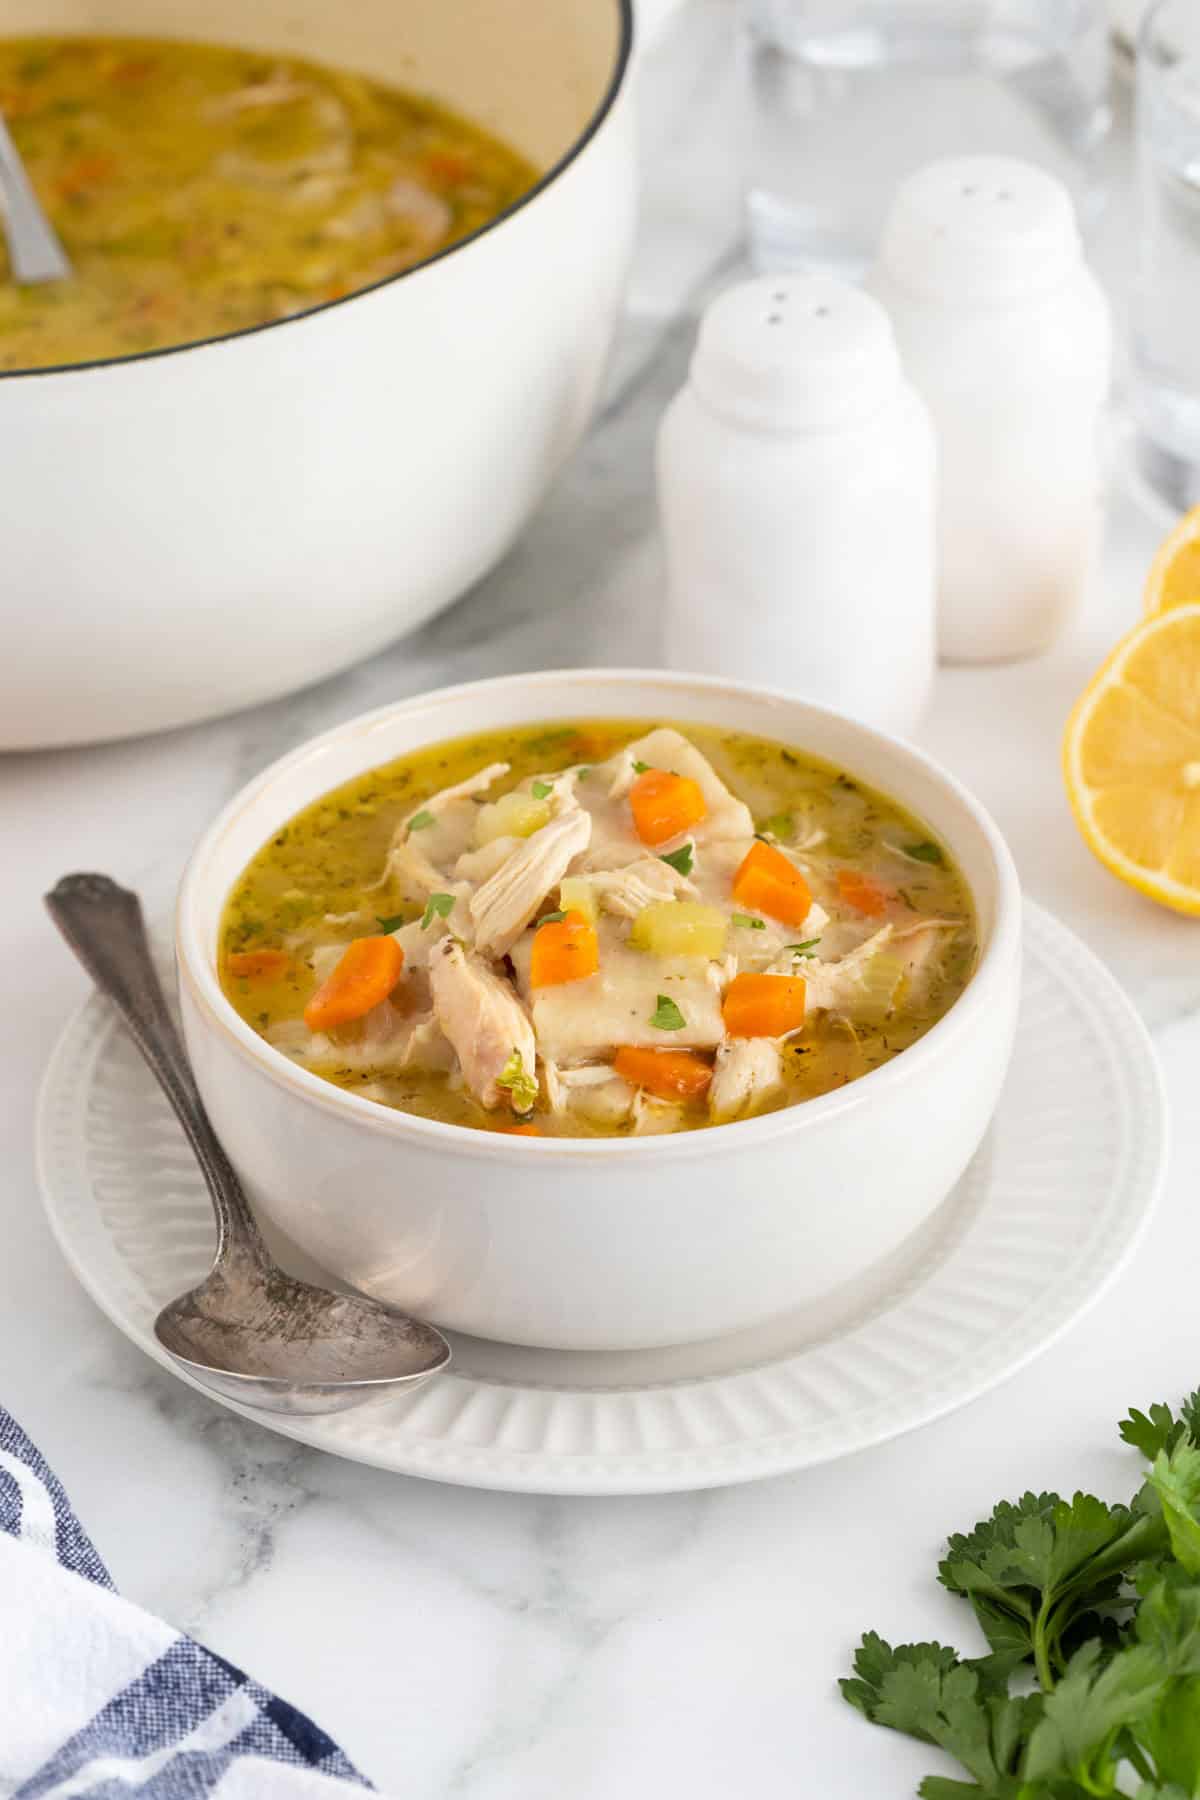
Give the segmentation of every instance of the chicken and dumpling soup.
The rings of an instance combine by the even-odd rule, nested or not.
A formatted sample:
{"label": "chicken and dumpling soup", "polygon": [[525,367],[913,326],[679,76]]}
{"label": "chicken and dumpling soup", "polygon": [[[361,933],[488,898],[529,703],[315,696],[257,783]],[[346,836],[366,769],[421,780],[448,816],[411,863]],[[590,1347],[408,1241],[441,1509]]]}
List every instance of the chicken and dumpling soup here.
{"label": "chicken and dumpling soup", "polygon": [[894,804],[846,775],[773,741],[704,727],[593,720],[533,726],[437,744],[356,779],[302,811],[259,852],[233,890],[223,922],[219,969],[225,992],[242,1017],[275,1048],[316,1074],[383,1105],[462,1126],[546,1136],[623,1136],[680,1131],[769,1112],[839,1088],[906,1050],[944,1014],[971,978],[978,948],[970,895],[942,843]]}
{"label": "chicken and dumpling soup", "polygon": [[0,39],[0,105],[36,190],[71,258],[74,274],[69,282],[21,286],[11,282],[0,246],[0,370],[31,369],[127,355],[200,340],[290,316],[412,268],[484,225],[524,195],[538,179],[534,168],[510,147],[440,104],[364,76],[294,57],[178,40],[55,35]]}

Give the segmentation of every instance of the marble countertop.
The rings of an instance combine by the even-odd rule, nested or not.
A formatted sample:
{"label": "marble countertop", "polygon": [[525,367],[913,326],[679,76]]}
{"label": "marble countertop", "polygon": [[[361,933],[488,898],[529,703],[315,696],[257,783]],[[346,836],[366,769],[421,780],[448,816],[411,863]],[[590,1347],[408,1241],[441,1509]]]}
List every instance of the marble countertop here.
{"label": "marble countertop", "polygon": [[368,665],[281,704],[148,742],[0,759],[0,809],[5,849],[0,925],[6,1001],[0,1021],[5,1247],[0,1263],[0,1393],[56,1466],[123,1592],[193,1632],[315,1716],[383,1790],[413,1800],[627,1800],[904,1796],[933,1754],[858,1722],[833,1688],[862,1629],[971,1642],[966,1617],[932,1580],[941,1538],[1025,1486],[1088,1485],[1124,1497],[1136,1475],[1114,1432],[1124,1407],[1177,1396],[1200,1381],[1194,1321],[1200,1175],[1200,959],[1196,927],[1124,891],[1091,859],[1072,827],[1058,774],[1058,738],[1069,703],[1113,639],[1137,615],[1140,580],[1160,530],[1116,482],[1106,565],[1077,630],[1049,657],[1016,667],[943,671],[921,741],[977,791],[1007,833],[1027,888],[1096,948],[1129,991],[1154,1035],[1175,1110],[1174,1164],[1164,1202],[1137,1260],[1098,1309],[1033,1366],[966,1411],[890,1445],[824,1469],[733,1490],[626,1501],[543,1500],[439,1487],[336,1461],[230,1416],[150,1364],[97,1313],[65,1268],[41,1215],[34,1178],[31,1123],[39,1074],[84,982],[43,916],[39,896],[68,867],[108,868],[165,917],[185,856],[201,828],[245,777],[319,728],[391,698],[486,673],[580,662],[655,661],[659,575],[651,476],[652,428],[683,370],[699,302],[739,266],[736,178],[722,133],[735,105],[729,0],[693,0],[658,40],[642,74],[643,153],[649,190],[630,307],[605,410],[545,509],[508,562],[447,615]]}

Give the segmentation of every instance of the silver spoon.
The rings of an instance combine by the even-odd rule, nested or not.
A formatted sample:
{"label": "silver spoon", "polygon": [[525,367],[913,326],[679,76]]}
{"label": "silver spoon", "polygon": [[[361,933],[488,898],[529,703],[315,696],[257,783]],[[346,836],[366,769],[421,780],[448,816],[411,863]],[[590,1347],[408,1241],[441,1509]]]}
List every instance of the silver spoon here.
{"label": "silver spoon", "polygon": [[154,1325],[159,1342],[200,1382],[246,1405],[288,1414],[320,1414],[344,1410],[389,1392],[410,1388],[448,1366],[451,1349],[438,1330],[370,1298],[335,1293],[289,1276],[270,1257],[238,1180],[208,1120],[151,958],[138,897],[101,874],[74,874],[63,878],[45,898],[51,917],[100,990],[116,1004],[136,1044],[180,1120],[200,1164],[217,1217],[218,1241],[212,1270],[204,1281],[163,1308]]}
{"label": "silver spoon", "polygon": [[52,226],[30,182],[22,160],[4,120],[0,116],[0,202],[12,276],[19,286],[69,279],[73,273],[72,267]]}

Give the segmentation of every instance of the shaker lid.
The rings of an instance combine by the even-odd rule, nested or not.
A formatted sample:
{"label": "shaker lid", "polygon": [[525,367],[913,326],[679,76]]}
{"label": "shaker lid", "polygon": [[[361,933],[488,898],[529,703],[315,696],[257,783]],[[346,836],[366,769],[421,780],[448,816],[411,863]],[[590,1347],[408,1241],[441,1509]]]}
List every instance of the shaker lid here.
{"label": "shaker lid", "polygon": [[1053,288],[1066,279],[1082,260],[1082,246],[1073,203],[1065,186],[1044,170],[1016,159],[976,155],[934,162],[904,180],[894,199],[884,229],[879,263],[897,282],[915,293],[947,301],[994,301],[1022,299]]}
{"label": "shaker lid", "polygon": [[871,297],[828,276],[787,274],[744,282],[726,291],[711,304],[702,320],[691,367],[692,382],[702,399],[721,415],[760,427],[799,430],[840,426],[873,414],[901,380],[899,357],[891,325],[882,307]]}

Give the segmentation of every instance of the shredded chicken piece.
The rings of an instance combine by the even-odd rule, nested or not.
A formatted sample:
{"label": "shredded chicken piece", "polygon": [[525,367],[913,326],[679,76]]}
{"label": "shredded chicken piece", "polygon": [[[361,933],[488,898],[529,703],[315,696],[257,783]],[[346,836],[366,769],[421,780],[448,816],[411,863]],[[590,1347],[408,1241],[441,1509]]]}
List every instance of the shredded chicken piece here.
{"label": "shredded chicken piece", "polygon": [[638,1090],[608,1067],[598,1065],[564,1072],[567,1103],[570,1109],[597,1124],[616,1125],[629,1119],[636,1101]]}
{"label": "shredded chicken piece", "polygon": [[477,948],[484,954],[498,957],[506,954],[533,917],[549,890],[557,886],[575,856],[587,846],[591,832],[591,816],[576,807],[556,818],[531,835],[473,895],[469,911],[474,922]]}
{"label": "shredded chicken piece", "polygon": [[509,770],[508,763],[496,763],[430,797],[412,810],[397,827],[380,881],[374,885],[376,890],[392,883],[409,899],[424,901],[431,893],[447,890],[448,871],[469,847],[477,814],[476,798]]}
{"label": "shredded chicken piece", "polygon": [[527,1076],[535,1076],[537,1048],[532,1025],[514,990],[478,956],[468,952],[450,936],[436,946],[430,958],[430,973],[435,1017],[457,1055],[467,1087],[484,1108],[493,1109],[508,1101],[508,1092],[498,1086],[498,1079],[516,1053]]}
{"label": "shredded chicken piece", "polygon": [[783,1081],[782,1057],[776,1041],[764,1037],[725,1042],[718,1048],[712,1081],[709,1090],[709,1112],[714,1121],[731,1119],[753,1108],[779,1090]]}
{"label": "shredded chicken piece", "polygon": [[634,765],[637,759],[633,750],[629,747],[617,753],[604,767],[611,777],[608,789],[608,797],[613,800],[621,799],[628,793],[637,778],[637,772]]}
{"label": "shredded chicken piece", "polygon": [[499,762],[488,766],[461,782],[441,790],[412,810],[402,822],[401,830],[410,830],[413,819],[425,813],[432,814],[435,819],[442,817],[455,803],[470,800],[487,791],[496,781],[509,772],[509,763]]}
{"label": "shredded chicken piece", "polygon": [[588,874],[601,909],[622,918],[633,919],[647,906],[655,902],[696,895],[697,890],[694,884],[670,865],[660,859],[643,856],[622,868],[595,871]]}
{"label": "shredded chicken piece", "polygon": [[889,923],[836,962],[827,962],[811,957],[798,961],[785,954],[772,968],[771,973],[788,974],[801,973],[805,979],[807,1011],[834,1010],[844,1007],[852,1000],[864,966],[894,935],[894,927]]}
{"label": "shredded chicken piece", "polygon": [[725,989],[738,973],[740,960],[738,954],[730,954],[721,959],[709,962],[705,970],[705,978],[718,994],[723,994]]}
{"label": "shredded chicken piece", "polygon": [[448,1073],[455,1059],[451,1047],[432,1013],[404,1014],[388,999],[374,1008],[363,1019],[334,1033],[312,1035],[302,1060],[319,1065],[333,1062],[345,1068],[399,1071],[408,1067]]}
{"label": "shredded chicken piece", "polygon": [[607,1064],[590,1064],[562,1070],[552,1059],[544,1059],[542,1065],[543,1082],[550,1111],[557,1116],[571,1109],[598,1123],[618,1123],[629,1116],[636,1090]]}
{"label": "shredded chicken piece", "polygon": [[295,79],[284,66],[274,68],[266,79],[209,99],[202,108],[205,117],[213,121],[234,116],[241,112],[284,104],[310,95],[313,91],[310,86]]}
{"label": "shredded chicken piece", "polygon": [[634,1096],[631,1107],[634,1135],[656,1135],[672,1133],[681,1129],[685,1122],[685,1109],[680,1105],[659,1099],[639,1089]]}
{"label": "shredded chicken piece", "polygon": [[905,970],[908,996],[922,987],[933,963],[941,933],[959,931],[961,921],[933,918],[926,919],[897,931],[894,937],[895,944],[904,946]]}
{"label": "shredded chicken piece", "polygon": [[409,227],[422,244],[428,246],[441,241],[449,232],[453,223],[453,214],[446,201],[409,177],[399,177],[390,186],[383,197],[383,206],[387,214]]}
{"label": "shredded chicken piece", "polygon": [[409,901],[422,901],[443,887],[444,876],[412,839],[404,840],[398,833],[389,852],[381,878],[364,891],[376,892],[392,884]]}
{"label": "shredded chicken piece", "polygon": [[432,914],[427,925],[424,921],[424,915],[409,922],[391,934],[404,952],[404,979],[411,979],[414,973],[426,971],[433,951],[437,944],[449,934],[470,945],[472,931],[467,902],[471,890],[467,883],[458,883],[445,890],[453,895],[455,903],[448,915]]}
{"label": "shredded chicken piece", "polygon": [[456,879],[477,884],[484,882],[494,875],[523,840],[513,836],[503,836],[493,840],[479,849],[464,852],[455,865],[454,872]]}

